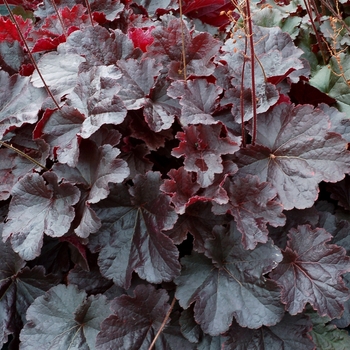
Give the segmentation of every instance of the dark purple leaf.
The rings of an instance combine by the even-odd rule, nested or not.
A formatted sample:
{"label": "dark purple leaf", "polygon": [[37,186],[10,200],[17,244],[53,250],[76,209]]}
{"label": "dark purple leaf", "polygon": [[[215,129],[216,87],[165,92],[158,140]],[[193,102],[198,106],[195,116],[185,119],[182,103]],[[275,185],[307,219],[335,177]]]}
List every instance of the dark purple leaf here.
{"label": "dark purple leaf", "polygon": [[227,350],[256,349],[278,350],[282,349],[287,350],[315,350],[315,345],[308,334],[313,324],[304,316],[291,316],[287,313],[281,321],[276,326],[266,327],[264,326],[258,329],[243,328],[236,324],[235,323],[225,335],[229,338],[224,344],[222,349]]}
{"label": "dark purple leaf", "polygon": [[214,215],[212,211],[212,205],[208,202],[198,201],[188,207],[183,215],[181,215],[172,229],[165,232],[174,242],[176,244],[182,243],[186,238],[189,232],[194,238],[193,249],[198,252],[205,252],[204,244],[206,241],[214,238],[212,231],[215,225],[222,225],[228,222],[227,218],[222,215]]}
{"label": "dark purple leaf", "polygon": [[[273,84],[275,79],[281,80],[294,70],[303,68],[302,61],[299,59],[302,53],[300,49],[296,48],[290,36],[278,27],[267,28],[254,26],[253,32],[254,48],[256,58],[254,67],[255,71],[255,78],[257,105],[257,112],[261,113],[265,112],[278,101],[279,95]],[[245,58],[245,41],[246,35],[242,32],[233,38],[227,40],[222,48],[223,52],[218,58],[227,62],[230,74],[233,88],[228,90],[225,95],[225,100],[233,104],[232,113],[235,117],[238,123],[241,118],[241,94],[242,68],[245,60],[245,67],[243,80],[244,114],[244,120],[247,121],[253,116],[252,112],[251,95],[251,65],[250,60]]]}
{"label": "dark purple leaf", "polygon": [[9,209],[8,218],[3,230],[3,240],[10,239],[13,249],[25,260],[31,260],[39,255],[43,240],[44,233],[53,237],[58,237],[62,236],[67,232],[74,217],[74,210],[73,205],[77,203],[79,199],[79,190],[68,183],[57,184],[57,176],[53,173],[45,173],[42,178],[39,174],[34,173],[25,175],[13,188],[12,193],[12,197]]}
{"label": "dark purple leaf", "polygon": [[134,50],[134,46],[131,40],[123,33],[119,30],[112,31],[110,32],[101,26],[95,26],[93,27],[89,26],[73,33],[68,37],[64,49],[67,53],[71,53],[80,55],[86,58],[86,62],[83,67],[102,66],[106,66],[116,64],[121,59],[125,59],[131,57]]}
{"label": "dark purple leaf", "polygon": [[106,297],[100,295],[87,297],[85,292],[79,291],[76,286],[70,285],[59,285],[52,288],[44,295],[36,299],[29,308],[26,315],[27,321],[20,335],[21,344],[21,348],[25,350],[47,347],[51,349],[94,349],[97,335],[100,329],[100,324],[110,313],[109,306]]}
{"label": "dark purple leaf", "polygon": [[[40,171],[42,168],[28,159],[24,155],[18,154],[14,149],[3,148],[5,149],[0,149],[0,176],[3,180],[0,184],[0,200],[5,200],[9,198],[12,188],[20,178],[35,169]],[[16,136],[12,138],[11,145],[15,147],[40,164],[45,165],[49,149],[48,145],[42,140],[37,140],[33,141],[31,136],[32,126],[28,124],[17,130]]]}
{"label": "dark purple leaf", "polygon": [[213,38],[209,33],[200,33],[196,35],[192,35],[189,31],[185,24],[182,29],[180,19],[173,19],[168,23],[168,27],[157,27],[152,32],[154,39],[153,43],[148,48],[146,56],[152,58],[157,57],[162,64],[169,69],[169,76],[173,79],[183,79],[182,52],[182,32],[184,43],[186,48],[185,53],[187,75],[204,76],[208,76],[214,72],[214,66],[211,60],[217,52],[220,45],[218,41]]}
{"label": "dark purple leaf", "polygon": [[264,325],[274,325],[280,321],[284,312],[279,300],[279,289],[273,281],[267,279],[262,276],[271,271],[282,260],[282,256],[278,249],[270,243],[259,245],[252,251],[245,250],[241,244],[241,235],[237,230],[233,221],[228,232],[223,228],[217,227],[215,231],[215,240],[209,240],[205,242],[206,254],[210,259],[203,255],[195,253],[181,260],[183,266],[182,275],[175,280],[177,286],[176,295],[181,306],[186,309],[195,302],[194,311],[196,320],[205,332],[213,336],[227,331],[234,316],[241,327],[258,328]]}
{"label": "dark purple leaf", "polygon": [[103,321],[100,332],[97,337],[96,348],[102,350],[109,348],[118,349],[139,350],[148,349],[163,321],[170,306],[167,302],[169,297],[165,290],[157,290],[151,285],[140,285],[135,288],[133,297],[124,295],[116,298],[111,302],[112,315]]}
{"label": "dark purple leaf", "polygon": [[102,3],[98,0],[93,0],[91,3],[91,10],[94,12],[101,12],[105,15],[107,20],[112,21],[115,19],[119,18],[121,13],[123,10],[125,5],[119,0],[106,0]]}
{"label": "dark purple leaf", "polygon": [[103,293],[109,288],[113,285],[113,282],[107,279],[102,276],[96,263],[92,267],[90,263],[90,271],[87,271],[76,265],[73,269],[71,269],[67,277],[68,284],[73,284],[77,286],[81,290],[85,290],[87,294],[91,295],[92,294],[96,294]]}
{"label": "dark purple leaf", "polygon": [[194,314],[193,307],[191,306],[187,309],[182,311],[181,314],[179,321],[181,327],[181,331],[186,338],[192,343],[198,343],[199,341],[203,336],[204,335],[202,330],[200,326],[194,319]]}
{"label": "dark purple leaf", "polygon": [[134,147],[130,144],[125,147],[126,152],[121,152],[120,158],[126,161],[130,170],[130,174],[128,179],[133,179],[138,174],[145,174],[152,169],[153,163],[148,160],[145,156],[149,154],[149,150],[146,145],[142,144]]}
{"label": "dark purple leaf", "polygon": [[310,224],[311,226],[316,227],[319,220],[319,215],[315,207],[305,209],[301,210],[297,209],[293,209],[285,212],[284,213],[286,217],[286,224],[282,227],[273,228],[275,227],[269,227],[269,236],[280,249],[285,249],[287,244],[287,234],[290,229],[300,225]]}
{"label": "dark purple leaf", "polygon": [[336,102],[336,100],[318,89],[302,80],[294,84],[291,85],[291,89],[289,95],[293,103],[298,104],[311,104],[316,107],[322,103],[332,104]]}
{"label": "dark purple leaf", "polygon": [[184,165],[185,170],[197,173],[197,181],[204,189],[213,183],[215,174],[219,174],[223,172],[223,167],[221,155],[226,154],[234,154],[239,148],[240,139],[237,137],[232,135],[222,123],[211,125],[192,125],[183,128],[184,132],[177,133],[177,138],[181,141],[179,147],[172,149],[172,156],[178,157],[185,156]]}
{"label": "dark purple leaf", "polygon": [[271,183],[277,190],[278,196],[286,210],[294,208],[302,209],[312,206],[318,195],[318,183],[322,181],[335,182],[341,180],[350,170],[350,154],[346,149],[346,143],[337,133],[329,132],[330,126],[328,117],[320,110],[307,105],[295,107],[287,104],[280,104],[258,118],[256,146],[249,145],[235,154],[239,169],[239,177],[247,174],[258,175],[261,181]]}
{"label": "dark purple leaf", "polygon": [[350,177],[347,175],[343,180],[335,184],[330,184],[327,186],[327,190],[331,192],[331,198],[339,202],[337,203],[346,210],[350,210]]}
{"label": "dark purple leaf", "polygon": [[34,138],[41,138],[49,144],[51,148],[51,156],[56,156],[59,162],[68,164],[70,166],[75,166],[78,160],[79,154],[79,146],[78,135],[82,129],[82,125],[85,119],[84,115],[74,108],[72,107],[64,106],[59,110],[53,110],[47,109],[41,119],[37,124],[34,133]]}
{"label": "dark purple leaf", "polygon": [[12,75],[19,72],[21,64],[23,63],[24,57],[24,51],[22,47],[18,41],[9,42],[7,41],[2,41],[0,44],[0,65],[4,71],[5,71],[10,75]]}
{"label": "dark purple leaf", "polygon": [[[40,171],[42,168],[22,155],[11,149],[0,149],[0,177],[2,180],[0,184],[0,200],[8,199],[13,187],[17,182],[21,178],[35,169]],[[29,141],[29,139],[26,140],[25,129],[21,128],[20,131],[21,138],[17,137],[12,139],[12,145],[40,164],[45,165],[49,149],[48,145],[43,140],[39,140],[28,142],[22,142],[25,141]]]}
{"label": "dark purple leaf", "polygon": [[148,97],[143,104],[144,108],[144,116],[147,123],[151,130],[158,132],[170,128],[174,120],[174,115],[180,115],[180,106],[178,101],[173,99],[168,96],[167,91],[171,81],[164,74],[160,74],[157,78],[154,85],[151,89]]}
{"label": "dark purple leaf", "polygon": [[[74,87],[76,86],[78,74],[78,69],[80,64],[86,60],[83,57],[76,54],[68,54],[57,52],[48,52],[50,53],[45,53],[37,63],[40,72],[44,79],[46,84],[50,87],[50,89],[57,101],[63,96],[68,94],[73,91]],[[44,86],[44,84],[36,70],[31,77],[31,81],[35,87],[40,88]]]}
{"label": "dark purple leaf", "polygon": [[52,275],[45,276],[44,269],[38,265],[32,269],[25,267],[25,262],[20,258],[18,254],[13,251],[11,245],[7,243],[0,242],[0,253],[1,257],[0,270],[0,293],[1,297],[0,304],[0,345],[6,343],[8,334],[18,333],[16,322],[17,314],[25,323],[25,314],[27,309],[34,299],[42,294],[54,285],[58,283],[59,279]]}
{"label": "dark purple leaf", "polygon": [[331,130],[337,133],[341,134],[341,135],[349,144],[350,140],[350,121],[346,114],[341,112],[337,109],[333,107],[329,107],[327,104],[323,103],[318,106],[323,112],[324,112],[328,115],[331,122]]}
{"label": "dark purple leaf", "polygon": [[34,124],[38,119],[38,112],[47,95],[46,90],[34,88],[30,82],[30,78],[20,76],[16,74],[10,77],[5,71],[0,71],[0,138],[2,138],[4,134],[15,127],[19,127],[26,123]]}
{"label": "dark purple leaf", "polygon": [[212,83],[208,83],[207,79],[197,79],[195,80],[190,80],[185,82],[181,81],[174,81],[168,89],[168,95],[175,99],[179,97],[182,108],[180,120],[182,125],[187,126],[190,124],[215,124],[216,122],[212,115],[218,107],[219,103],[219,95],[223,92],[222,88]]}
{"label": "dark purple leaf", "polygon": [[119,92],[118,95],[123,101],[128,110],[140,109],[145,103],[152,87],[155,85],[155,79],[159,74],[163,66],[156,62],[155,59],[147,58],[140,61],[134,59],[122,60],[118,61],[118,66],[121,70],[122,76],[118,82],[122,87]]}
{"label": "dark purple leaf", "polygon": [[267,224],[275,227],[285,225],[285,216],[282,212],[283,208],[281,204],[276,199],[277,191],[267,182],[260,183],[258,177],[248,175],[244,178],[236,178],[232,180],[227,179],[224,186],[230,201],[226,204],[220,205],[213,203],[213,212],[216,214],[224,214],[228,212],[233,216],[237,224],[237,228],[242,234],[242,244],[245,249],[254,249],[257,243],[266,243],[268,239],[268,233]]}
{"label": "dark purple leaf", "polygon": [[[345,220],[338,221],[335,216],[334,216],[328,212],[325,212],[320,214],[320,221],[319,225],[325,229],[333,235],[332,243],[342,247],[345,249],[348,256],[350,255],[350,244],[349,239],[350,225],[349,221]],[[336,319],[331,320],[333,325],[334,323],[337,327],[342,328],[349,326],[350,322],[350,298],[343,304],[344,308],[344,311],[341,317]],[[343,279],[347,288],[350,289],[350,273],[343,274]]]}
{"label": "dark purple leaf", "polygon": [[82,196],[83,204],[81,209],[82,213],[78,208],[77,215],[81,216],[81,221],[78,227],[74,230],[77,235],[84,238],[88,237],[89,233],[96,232],[100,227],[100,222],[90,205],[98,202],[107,197],[109,193],[108,183],[121,183],[129,174],[129,170],[125,161],[118,158],[120,150],[108,144],[99,147],[93,142],[89,140],[83,140],[80,145],[80,156],[75,168],[72,168],[67,165],[58,163],[54,165],[53,169],[59,179],[63,179],[69,183],[82,185],[88,191]]}
{"label": "dark purple leaf", "polygon": [[286,248],[283,252],[283,260],[270,275],[282,288],[282,301],[286,306],[287,311],[293,315],[302,312],[307,302],[310,303],[313,307],[322,316],[327,315],[332,318],[339,317],[343,311],[343,303],[348,299],[349,293],[341,278],[341,274],[350,271],[350,258],[346,256],[344,248],[326,242],[331,240],[332,236],[323,229],[318,227],[313,231],[309,225],[302,225],[295,229],[291,229],[288,236],[289,240]]}
{"label": "dark purple leaf", "polygon": [[180,311],[174,310],[170,316],[170,322],[168,322],[166,326],[160,334],[154,347],[166,350],[176,350],[180,349],[193,350],[197,350],[197,345],[193,344],[189,341],[187,339],[183,334],[179,323]]}
{"label": "dark purple leaf", "polygon": [[109,66],[101,66],[93,67],[88,71],[80,72],[77,80],[75,89],[68,96],[67,104],[79,110],[86,118],[82,125],[82,129],[80,135],[84,138],[88,138],[104,124],[112,124],[117,125],[123,122],[126,116],[127,111],[123,103],[118,94],[121,88],[117,81],[121,77],[121,73],[114,65]]}
{"label": "dark purple leaf", "polygon": [[178,169],[173,169],[167,174],[170,178],[169,180],[165,180],[163,185],[161,186],[161,190],[166,194],[170,195],[172,204],[174,204],[176,212],[179,214],[183,214],[188,206],[202,199],[196,195],[197,191],[201,188],[200,184],[197,181],[197,174],[192,172],[188,172],[182,167]]}
{"label": "dark purple leaf", "polygon": [[[129,126],[132,132],[130,136],[139,140],[143,140],[146,144],[149,150],[157,151],[160,147],[164,147],[166,139],[173,139],[172,129],[164,130],[160,130],[159,132],[155,132],[147,123],[143,114],[141,110],[137,111],[132,111],[128,114],[130,121]],[[174,118],[174,115],[167,119],[172,123]]]}
{"label": "dark purple leaf", "polygon": [[159,283],[163,281],[171,281],[179,274],[180,268],[178,260],[178,251],[171,239],[164,235],[162,231],[171,229],[177,220],[177,215],[170,205],[170,199],[158,190],[162,182],[159,173],[148,172],[145,176],[137,175],[134,180],[134,185],[128,192],[125,186],[116,186],[107,199],[94,208],[102,223],[100,231],[91,237],[90,244],[92,251],[100,251],[98,262],[102,274],[106,277],[113,280],[119,287],[129,288],[133,271],[137,272],[140,277],[152,283]]}

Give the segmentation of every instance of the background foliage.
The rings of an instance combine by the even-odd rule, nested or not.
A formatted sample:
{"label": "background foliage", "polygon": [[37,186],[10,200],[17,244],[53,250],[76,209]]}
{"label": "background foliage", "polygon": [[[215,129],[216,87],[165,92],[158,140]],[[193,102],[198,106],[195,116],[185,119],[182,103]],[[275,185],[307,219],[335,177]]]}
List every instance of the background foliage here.
{"label": "background foliage", "polygon": [[4,349],[252,349],[349,349],[350,300],[350,222],[350,151],[350,114],[349,1],[266,0],[235,3],[227,0],[162,1],[126,0],[90,1],[80,0],[10,1],[14,22],[4,2],[0,0],[0,233],[0,342]]}

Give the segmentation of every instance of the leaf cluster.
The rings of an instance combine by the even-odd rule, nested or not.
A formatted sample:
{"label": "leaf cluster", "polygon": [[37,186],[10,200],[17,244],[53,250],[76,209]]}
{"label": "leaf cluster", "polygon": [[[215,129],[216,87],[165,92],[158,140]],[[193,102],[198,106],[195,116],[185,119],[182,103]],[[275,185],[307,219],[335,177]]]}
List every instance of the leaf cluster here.
{"label": "leaf cluster", "polygon": [[[350,323],[350,211],[349,93],[349,57],[344,47],[347,43],[347,2],[341,1],[320,20],[318,8],[313,8],[317,29],[308,22],[308,2],[298,0],[250,2],[254,49],[249,46],[244,8],[233,1],[183,0],[180,7],[178,1],[110,0],[11,1],[15,23],[0,0],[0,188],[0,344],[6,349],[160,349],[350,349],[350,338],[346,331]],[[331,48],[327,63],[319,37]],[[336,43],[332,28],[343,37]]]}

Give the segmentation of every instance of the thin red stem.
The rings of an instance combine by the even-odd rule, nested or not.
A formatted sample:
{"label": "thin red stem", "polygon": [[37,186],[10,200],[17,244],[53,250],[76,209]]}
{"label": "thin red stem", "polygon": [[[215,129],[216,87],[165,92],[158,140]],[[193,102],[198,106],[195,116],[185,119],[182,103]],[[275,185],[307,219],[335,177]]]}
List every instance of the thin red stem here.
{"label": "thin red stem", "polygon": [[183,14],[182,9],[182,0],[179,0],[179,6],[181,25],[181,31],[182,49],[183,68],[184,81],[186,82],[187,81],[187,77],[186,60],[185,51],[184,32]]}
{"label": "thin red stem", "polygon": [[46,90],[51,98],[58,109],[62,109],[61,108],[57,102],[48,86],[45,81],[35,61],[28,45],[26,41],[14,16],[11,9],[8,4],[7,0],[4,0],[4,3],[8,11],[12,21],[13,21],[22,40],[26,48],[31,61],[38,73],[38,74],[44,85]]}
{"label": "thin red stem", "polygon": [[243,62],[241,80],[241,84],[240,99],[241,119],[241,123],[242,141],[242,145],[244,149],[246,146],[245,134],[244,119],[244,78],[246,61],[247,47],[247,36],[245,36],[245,48],[243,56]]}
{"label": "thin red stem", "polygon": [[252,144],[254,145],[256,141],[257,133],[257,102],[256,98],[255,75],[255,57],[254,46],[253,33],[251,16],[250,7],[250,1],[246,0],[246,16],[245,20],[248,27],[248,32],[247,34],[249,38],[251,69],[251,93],[252,105],[253,119]]}
{"label": "thin red stem", "polygon": [[55,0],[52,0],[52,3],[59,20],[60,23],[62,27],[63,32],[66,38],[67,36],[67,32],[66,32],[64,24],[61,16],[60,15],[59,11],[56,4],[55,5]]}
{"label": "thin red stem", "polygon": [[159,336],[163,330],[169,318],[175,304],[176,300],[176,298],[174,297],[171,304],[169,309],[163,321],[161,326],[158,331],[149,348],[148,349],[148,350],[152,350]]}
{"label": "thin red stem", "polygon": [[94,26],[92,14],[91,8],[89,2],[89,0],[85,0],[85,1],[87,8],[91,23],[92,26]]}

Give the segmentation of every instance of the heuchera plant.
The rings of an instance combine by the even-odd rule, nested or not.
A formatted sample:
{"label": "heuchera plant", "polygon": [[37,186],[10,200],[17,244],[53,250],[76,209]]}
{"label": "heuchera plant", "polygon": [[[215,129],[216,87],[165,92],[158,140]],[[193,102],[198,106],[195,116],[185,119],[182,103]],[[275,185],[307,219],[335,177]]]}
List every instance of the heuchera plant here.
{"label": "heuchera plant", "polygon": [[4,349],[122,349],[129,350],[150,349],[294,349],[350,349],[350,338],[347,331],[350,321],[350,153],[347,146],[350,141],[350,58],[347,50],[350,40],[350,3],[346,0],[331,1],[291,0],[278,1],[178,0],[68,0],[20,1],[0,1],[0,233],[0,343]]}

